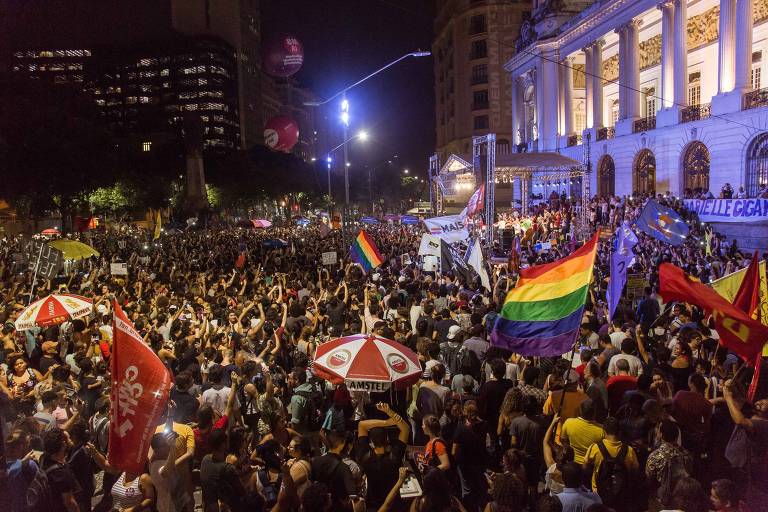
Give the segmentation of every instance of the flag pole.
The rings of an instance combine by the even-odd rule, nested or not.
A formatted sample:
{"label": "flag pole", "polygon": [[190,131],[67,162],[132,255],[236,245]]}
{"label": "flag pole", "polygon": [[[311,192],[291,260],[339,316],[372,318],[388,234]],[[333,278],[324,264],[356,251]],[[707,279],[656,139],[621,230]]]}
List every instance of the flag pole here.
{"label": "flag pole", "polygon": [[39,265],[41,258],[44,245],[45,244],[41,243],[40,249],[36,263],[34,269],[32,281],[29,296],[28,305],[30,305],[32,301],[33,295],[34,290],[36,282],[36,277],[39,269]]}
{"label": "flag pole", "polygon": [[573,359],[575,356],[575,352],[577,343],[574,339],[572,350],[570,355],[569,366],[565,372],[563,377],[564,379],[563,388],[558,407],[557,411],[557,415],[560,415],[561,411],[564,401],[568,379],[571,370],[573,366]]}

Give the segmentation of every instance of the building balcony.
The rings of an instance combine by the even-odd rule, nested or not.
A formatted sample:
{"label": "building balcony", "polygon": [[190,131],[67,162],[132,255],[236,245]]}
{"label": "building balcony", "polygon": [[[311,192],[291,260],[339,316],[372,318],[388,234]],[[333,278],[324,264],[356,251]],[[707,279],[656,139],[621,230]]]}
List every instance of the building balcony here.
{"label": "building balcony", "polygon": [[571,134],[573,135],[568,136],[567,145],[568,147],[572,147],[578,145],[582,143],[582,135],[580,134]]}
{"label": "building balcony", "polygon": [[489,107],[489,103],[487,102],[476,102],[472,104],[472,110],[487,110]]}
{"label": "building balcony", "polygon": [[596,141],[600,141],[604,140],[613,139],[615,136],[615,127],[603,127],[598,130],[596,136]]}
{"label": "building balcony", "polygon": [[685,123],[709,118],[711,115],[711,105],[710,103],[702,105],[694,105],[686,107],[682,109],[681,116],[681,123]]}
{"label": "building balcony", "polygon": [[472,76],[471,81],[471,85],[476,85],[487,84],[488,82],[488,78],[487,74],[482,76]]}
{"label": "building balcony", "polygon": [[761,89],[755,90],[749,92],[744,95],[744,110],[766,106],[768,106],[768,88]]}
{"label": "building balcony", "polygon": [[633,127],[633,133],[645,132],[656,128],[656,116],[638,119],[634,122]]}

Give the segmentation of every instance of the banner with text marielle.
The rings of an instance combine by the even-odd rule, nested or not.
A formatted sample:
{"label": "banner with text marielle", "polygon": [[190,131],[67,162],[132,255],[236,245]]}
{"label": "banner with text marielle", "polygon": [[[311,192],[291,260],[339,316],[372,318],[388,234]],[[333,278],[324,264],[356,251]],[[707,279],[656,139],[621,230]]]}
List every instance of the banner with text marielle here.
{"label": "banner with text marielle", "polygon": [[469,237],[469,233],[461,215],[452,215],[448,216],[438,217],[423,220],[431,235],[438,237],[448,243],[452,243],[465,240]]}
{"label": "banner with text marielle", "polygon": [[146,463],[151,439],[165,409],[171,385],[171,378],[167,369],[150,347],[145,344],[118,304],[114,301],[113,338],[111,361],[112,384],[108,459],[111,465],[121,470],[136,474],[141,474]]}
{"label": "banner with text marielle", "polygon": [[752,198],[747,199],[685,199],[684,204],[688,210],[697,213],[701,221],[706,222],[745,223],[764,221],[768,221],[768,199]]}

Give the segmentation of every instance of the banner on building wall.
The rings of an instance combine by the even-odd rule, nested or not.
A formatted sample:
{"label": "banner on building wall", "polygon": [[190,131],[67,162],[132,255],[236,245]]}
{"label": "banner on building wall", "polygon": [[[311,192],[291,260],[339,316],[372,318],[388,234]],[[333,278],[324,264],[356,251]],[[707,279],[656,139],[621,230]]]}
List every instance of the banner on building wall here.
{"label": "banner on building wall", "polygon": [[768,199],[752,198],[748,199],[685,199],[684,203],[687,209],[696,213],[702,222],[718,222],[735,223],[768,221]]}

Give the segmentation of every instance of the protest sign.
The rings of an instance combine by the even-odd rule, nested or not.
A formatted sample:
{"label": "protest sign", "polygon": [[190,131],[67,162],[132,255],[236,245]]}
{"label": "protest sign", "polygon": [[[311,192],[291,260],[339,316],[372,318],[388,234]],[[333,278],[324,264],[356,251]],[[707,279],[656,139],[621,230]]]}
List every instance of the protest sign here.
{"label": "protest sign", "polygon": [[128,272],[127,263],[123,262],[116,263],[111,263],[110,266],[111,275],[118,276],[118,275],[127,276]]}
{"label": "protest sign", "polygon": [[326,252],[322,253],[322,264],[325,265],[335,265],[337,262],[337,253],[333,251],[329,252]]}
{"label": "protest sign", "polygon": [[49,246],[46,241],[37,239],[31,239],[25,242],[24,249],[28,264],[28,269],[34,272],[37,267],[37,275],[50,279],[55,277],[64,264],[64,258],[62,252]]}
{"label": "protest sign", "polygon": [[696,213],[701,221],[706,222],[743,223],[749,223],[763,221],[768,221],[768,199],[751,198],[749,199],[687,199],[683,201],[686,208],[691,211]]}

